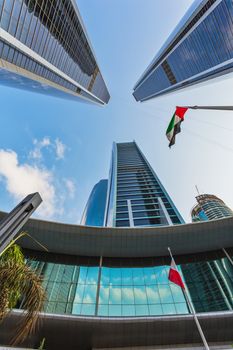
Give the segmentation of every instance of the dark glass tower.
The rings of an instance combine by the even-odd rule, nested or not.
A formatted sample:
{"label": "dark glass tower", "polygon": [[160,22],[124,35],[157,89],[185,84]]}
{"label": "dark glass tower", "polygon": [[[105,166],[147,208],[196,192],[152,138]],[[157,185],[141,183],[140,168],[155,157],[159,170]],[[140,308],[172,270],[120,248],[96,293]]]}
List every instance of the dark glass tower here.
{"label": "dark glass tower", "polygon": [[105,222],[106,226],[126,227],[141,226],[154,226],[179,224],[184,222],[182,218],[168,194],[148,162],[135,142],[127,143],[114,143],[113,146],[112,160],[110,172],[109,186],[107,203],[106,216]]}
{"label": "dark glass tower", "polygon": [[84,211],[83,214],[81,221],[81,225],[94,226],[104,226],[104,218],[106,202],[107,190],[108,184],[108,180],[103,179],[105,180],[100,180],[94,187],[90,195]]}
{"label": "dark glass tower", "polygon": [[0,83],[7,85],[53,95],[78,100],[94,102],[98,104],[103,104],[107,103],[110,97],[98,65],[76,4],[75,0],[48,0],[44,1],[38,0],[0,0]]}
{"label": "dark glass tower", "polygon": [[143,101],[201,82],[229,73],[233,70],[233,2],[229,0],[196,0],[192,5],[175,29],[169,37],[146,70],[135,85],[133,95],[137,101]]}

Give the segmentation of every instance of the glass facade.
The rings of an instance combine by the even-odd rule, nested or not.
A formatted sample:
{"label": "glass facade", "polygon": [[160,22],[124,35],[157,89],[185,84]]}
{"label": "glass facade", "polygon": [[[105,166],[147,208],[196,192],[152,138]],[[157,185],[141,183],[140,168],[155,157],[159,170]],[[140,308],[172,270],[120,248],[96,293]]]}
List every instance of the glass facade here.
{"label": "glass facade", "polygon": [[201,3],[195,13],[191,12],[185,24],[180,25],[180,29],[178,33],[171,35],[172,39],[166,45],[136,85],[134,89],[134,97],[138,100],[143,101],[159,95],[203,81],[229,72],[233,70],[233,2],[230,0],[207,0]]}
{"label": "glass facade", "polygon": [[[71,265],[31,260],[29,264],[43,276],[47,295],[47,301],[45,307],[45,312],[81,315],[114,317],[121,316],[151,316],[185,314],[190,313],[182,291],[177,285],[168,281],[169,265],[156,265],[144,266],[145,261],[141,260],[139,263],[140,267],[128,267],[122,266],[118,259],[114,266],[105,266],[105,258],[101,267],[98,263],[94,266],[87,263],[80,265]],[[233,267],[226,258],[220,258],[216,253],[216,257],[212,258],[207,261],[197,258],[190,263],[182,263],[179,268],[187,287],[187,291],[197,312],[233,310]]]}
{"label": "glass facade", "polygon": [[140,226],[153,226],[175,224],[183,223],[183,220],[155,173],[153,171],[135,142],[123,143],[114,144],[113,149],[113,156],[109,182],[111,186],[109,190],[109,197],[107,205],[107,226],[125,227]]}
{"label": "glass facade", "polygon": [[[109,94],[103,79],[79,16],[77,8],[71,0],[0,0],[0,27],[4,30],[0,36],[0,58],[5,61],[13,64],[9,67],[17,73],[25,76],[27,71],[32,72],[37,76],[37,79],[30,74],[32,80],[43,78],[47,79],[47,85],[50,81],[55,84],[58,90],[60,85],[67,89],[64,93],[64,98],[69,91],[78,97],[83,97],[101,104],[107,103],[109,99]],[[24,68],[25,72],[16,70],[16,67]],[[2,64],[2,69],[9,68],[7,65]]]}
{"label": "glass facade", "polygon": [[[170,315],[182,315],[191,313],[183,292],[179,286],[169,281],[170,258],[166,257],[126,258],[99,256],[86,257],[70,256],[59,254],[39,253],[37,259],[34,251],[25,251],[29,253],[28,264],[42,275],[47,297],[44,311],[50,313],[105,317],[150,317]],[[141,235],[140,226],[151,226],[179,224],[183,223],[182,218],[156,175],[135,142],[114,144],[108,186],[106,212],[106,222],[113,222],[111,226],[120,227],[138,226],[137,235]],[[222,250],[208,252],[175,256],[181,276],[185,283],[188,295],[196,312],[227,311],[233,310],[233,266]],[[100,187],[97,183],[98,191],[94,188],[87,205],[87,213],[92,206],[91,219],[98,219],[98,198],[104,193]],[[229,256],[233,256],[233,248],[227,248]],[[105,231],[98,228],[97,234],[101,235]],[[126,230],[119,230],[121,234],[126,235]],[[104,185],[106,195],[106,179]],[[94,197],[94,205],[91,203]]]}
{"label": "glass facade", "polygon": [[219,219],[233,216],[233,211],[228,207],[226,205],[222,200],[217,197],[213,195],[205,194],[203,194],[196,197],[198,204],[194,206],[194,207],[191,212],[192,221],[194,222],[199,221],[206,221],[215,219]]}
{"label": "glass facade", "polygon": [[108,180],[100,180],[94,187],[91,193],[84,211],[81,221],[81,225],[94,226],[104,226],[104,219],[106,203]]}

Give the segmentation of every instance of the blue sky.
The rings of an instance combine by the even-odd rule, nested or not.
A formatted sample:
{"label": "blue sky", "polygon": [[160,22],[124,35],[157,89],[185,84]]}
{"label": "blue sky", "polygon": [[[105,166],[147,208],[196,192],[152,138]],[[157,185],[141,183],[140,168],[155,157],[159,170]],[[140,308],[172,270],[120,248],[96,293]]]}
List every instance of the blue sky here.
{"label": "blue sky", "polygon": [[182,126],[182,133],[178,136],[176,145],[170,150],[165,135],[165,130],[176,105],[198,104],[203,105],[232,105],[233,75],[162,97],[141,104],[135,101],[131,94],[133,86],[192,2],[188,0],[173,1],[169,0],[77,0],[78,6],[111,96],[109,104],[104,107],[84,104],[0,86],[1,105],[0,154],[0,210],[9,211],[26,193],[39,189],[45,201],[35,216],[42,218],[72,223],[79,223],[88,197],[94,185],[99,179],[108,177],[112,144],[113,141],[123,142],[135,139],[174,201],[186,221],[190,221],[190,210],[194,203],[196,194],[195,185],[199,187],[200,192],[216,194],[233,208],[232,184],[233,172],[232,158],[233,152],[233,113],[226,112],[189,111]]}

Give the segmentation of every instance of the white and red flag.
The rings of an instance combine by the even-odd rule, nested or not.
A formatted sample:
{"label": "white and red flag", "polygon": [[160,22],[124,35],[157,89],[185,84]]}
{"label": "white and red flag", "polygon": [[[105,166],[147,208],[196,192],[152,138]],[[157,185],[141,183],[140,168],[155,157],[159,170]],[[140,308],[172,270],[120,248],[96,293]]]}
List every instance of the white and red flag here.
{"label": "white and red flag", "polygon": [[185,289],[185,285],[184,284],[181,276],[179,272],[175,263],[174,259],[172,257],[171,264],[169,272],[169,277],[168,275],[169,280],[179,286],[183,289]]}
{"label": "white and red flag", "polygon": [[175,139],[177,134],[181,132],[181,122],[183,122],[185,113],[189,109],[186,107],[178,107],[177,105],[176,110],[170,122],[166,131],[166,135],[169,141],[169,147],[170,147],[175,144]]}

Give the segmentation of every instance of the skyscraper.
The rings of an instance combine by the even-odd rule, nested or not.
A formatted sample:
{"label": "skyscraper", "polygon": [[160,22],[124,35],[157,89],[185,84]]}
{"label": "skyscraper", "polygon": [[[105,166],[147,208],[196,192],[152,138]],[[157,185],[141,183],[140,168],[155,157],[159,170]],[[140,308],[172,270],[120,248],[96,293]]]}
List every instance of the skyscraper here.
{"label": "skyscraper", "polygon": [[[205,310],[211,311],[216,310],[220,310],[233,309],[233,279],[228,277],[233,275],[233,266],[226,257],[210,261],[201,261],[194,264],[186,264],[182,265],[182,272],[188,287],[189,293],[196,311],[201,313]],[[197,203],[191,212],[192,220],[193,222],[214,220],[215,219],[221,219],[233,216],[232,210],[220,199],[214,195],[206,194],[196,196]],[[199,288],[194,287],[193,280],[198,280],[201,282]],[[199,302],[201,298],[205,299],[205,304]],[[218,281],[217,285],[214,281]]]}
{"label": "skyscraper", "polygon": [[[233,217],[218,220],[176,225],[171,224],[184,222],[158,178],[135,142],[114,144],[107,197],[105,220],[109,227],[91,227],[30,219],[25,226],[25,231],[30,232],[35,240],[26,236],[18,241],[22,248],[28,264],[42,276],[47,298],[44,307],[44,312],[39,317],[43,321],[34,335],[27,337],[24,345],[30,348],[37,348],[42,338],[46,338],[46,348],[53,350],[62,348],[67,349],[130,349],[175,348],[179,343],[181,348],[200,348],[201,338],[193,322],[193,318],[181,288],[169,280],[170,258],[167,247],[170,246],[185,282],[187,291],[200,320],[207,339],[213,345],[226,349],[232,345],[233,311],[233,266],[231,258],[233,254]],[[103,194],[106,189],[106,180],[102,180],[94,187],[87,205],[83,223],[99,218],[98,205],[100,205],[102,220],[104,203]],[[24,313],[22,303],[17,310],[13,310],[0,325],[0,344],[9,345],[11,336],[15,334],[15,326]],[[5,217],[5,213],[0,213],[0,220]]]}
{"label": "skyscraper", "polygon": [[81,225],[94,226],[104,226],[104,218],[107,192],[108,180],[104,179],[98,182],[93,188],[86,205],[81,221]]}
{"label": "skyscraper", "polygon": [[145,226],[154,226],[179,224],[184,222],[182,218],[168,194],[157,176],[141,151],[135,142],[129,142],[125,143],[113,143],[112,158],[106,211],[105,226],[122,227]]}
{"label": "skyscraper", "polygon": [[10,0],[4,1],[0,0],[0,83],[15,87],[72,99],[85,101],[91,101],[99,104],[103,104],[107,103],[110,97],[98,65],[76,4],[75,0],[58,0],[54,1],[26,0]]}
{"label": "skyscraper", "polygon": [[203,221],[216,219],[220,219],[226,217],[233,216],[233,212],[222,200],[217,197],[213,195],[207,194],[203,194],[196,197],[197,203],[193,208],[191,212],[192,221],[194,222],[199,221]]}
{"label": "skyscraper", "polygon": [[201,82],[229,73],[233,70],[233,5],[232,1],[226,0],[196,0],[169,37],[146,70],[142,75],[134,87],[134,96],[137,101],[143,101]]}

